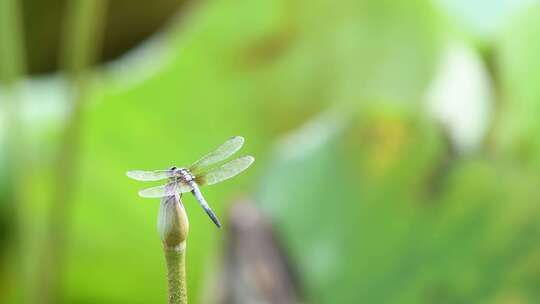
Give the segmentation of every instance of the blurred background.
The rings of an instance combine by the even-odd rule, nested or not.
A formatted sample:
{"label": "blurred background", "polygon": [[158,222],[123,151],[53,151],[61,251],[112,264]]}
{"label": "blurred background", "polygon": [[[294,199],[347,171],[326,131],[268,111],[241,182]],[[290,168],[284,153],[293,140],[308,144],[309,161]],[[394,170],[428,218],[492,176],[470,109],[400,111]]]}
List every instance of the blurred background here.
{"label": "blurred background", "polygon": [[165,303],[167,296],[165,265],[156,225],[159,201],[137,197],[137,191],[152,184],[134,182],[124,175],[130,169],[149,170],[188,165],[233,135],[243,135],[247,140],[241,154],[255,155],[255,165],[234,179],[202,190],[225,226],[218,231],[190,195],[183,198],[190,220],[187,266],[190,303],[492,303],[503,304],[540,303],[540,2],[533,0],[330,1],[240,0],[187,2],[183,0],[134,1],[128,0],[0,0],[0,303]]}

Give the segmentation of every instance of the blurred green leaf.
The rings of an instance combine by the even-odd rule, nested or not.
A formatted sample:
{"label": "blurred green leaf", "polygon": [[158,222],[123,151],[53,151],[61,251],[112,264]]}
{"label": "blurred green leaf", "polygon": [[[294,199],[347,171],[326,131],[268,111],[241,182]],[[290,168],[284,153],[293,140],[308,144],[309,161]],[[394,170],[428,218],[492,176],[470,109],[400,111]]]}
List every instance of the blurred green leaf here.
{"label": "blurred green leaf", "polygon": [[537,5],[515,17],[503,33],[497,45],[498,55],[498,64],[500,73],[501,101],[498,125],[496,125],[496,147],[505,157],[526,162],[537,167],[540,163],[540,142],[537,135],[540,130],[538,116],[540,112],[540,105],[538,101],[540,97],[540,89],[538,85],[540,78],[540,52],[539,26],[540,6]]}
{"label": "blurred green leaf", "polygon": [[[311,138],[305,128],[294,134],[270,166],[259,190],[259,203],[270,215],[291,253],[307,286],[309,303],[498,303],[518,299],[524,303],[536,303],[539,295],[529,282],[538,280],[535,275],[537,266],[527,270],[525,264],[535,265],[540,225],[534,220],[538,212],[536,186],[538,174],[485,161],[456,159],[447,163],[443,144],[435,127],[413,115],[399,112],[376,111],[360,118],[361,123],[351,123],[327,137],[323,135],[309,151],[300,154],[306,145],[300,138]],[[332,124],[322,119],[320,129],[333,130]]]}
{"label": "blurred green leaf", "polygon": [[[203,3],[179,22],[173,24],[157,43],[166,50],[162,57],[150,52],[150,66],[159,65],[158,70],[133,85],[134,72],[129,66],[114,79],[105,67],[103,82],[96,84],[87,105],[82,136],[83,144],[66,279],[66,302],[115,303],[154,303],[166,299],[165,268],[156,227],[158,201],[139,198],[136,191],[149,185],[132,181],[125,177],[125,171],[131,169],[156,169],[188,164],[232,135],[244,135],[247,141],[244,151],[255,156],[257,160],[252,169],[232,181],[202,190],[218,215],[224,213],[226,202],[236,195],[249,192],[258,172],[265,167],[273,140],[337,103],[352,105],[353,113],[360,103],[386,101],[418,106],[431,75],[444,31],[429,1],[366,1],[347,1],[338,5],[332,2],[222,1]],[[284,231],[299,231],[289,235],[292,245],[306,238],[306,249],[312,249],[302,266],[310,265],[308,286],[323,300],[353,297],[351,282],[344,285],[343,278],[361,273],[356,268],[347,273],[347,261],[360,251],[350,241],[358,231],[358,215],[369,218],[371,206],[381,199],[378,190],[385,189],[389,198],[430,195],[423,187],[440,155],[441,149],[434,128],[424,128],[426,122],[401,121],[400,114],[392,113],[379,125],[366,116],[366,125],[355,123],[342,127],[339,117],[335,127],[324,125],[314,131],[329,134],[325,153],[313,151],[294,162],[286,162],[296,173],[286,176],[281,171],[261,182],[268,185],[265,196],[286,203],[291,198],[304,204],[274,205],[275,212],[295,211],[282,216]],[[190,300],[196,304],[205,291],[202,286],[222,237],[189,195],[184,200],[191,224],[187,261]],[[33,189],[29,195],[36,221],[31,228],[39,239],[42,214],[51,186],[49,165],[54,152],[50,138],[57,135],[49,129],[40,129],[45,139],[35,156],[39,166],[27,177]],[[403,242],[393,232],[408,224],[410,220],[401,219],[385,234],[393,249]],[[378,217],[394,220],[401,211],[386,206]],[[315,204],[324,218],[303,216]],[[383,246],[372,234],[370,256]],[[351,208],[327,208],[329,193],[337,207],[342,203]],[[295,257],[303,257],[304,249],[290,246]],[[313,225],[321,230],[311,235]],[[337,291],[329,294],[322,286]],[[409,138],[409,132],[422,134]],[[417,157],[411,163],[409,154]],[[363,268],[373,267],[364,262]]]}
{"label": "blurred green leaf", "polygon": [[[427,195],[422,182],[430,176],[430,171],[440,154],[434,130],[415,120],[402,120],[400,112],[380,114],[376,112],[358,117],[343,126],[324,117],[309,124],[303,129],[290,137],[286,146],[278,151],[278,157],[269,167],[269,172],[262,181],[259,197],[262,206],[270,213],[297,263],[308,286],[309,299],[319,303],[351,303],[361,300],[382,303],[388,294],[382,290],[373,290],[378,282],[398,280],[386,269],[395,265],[399,256],[392,255],[392,251],[404,246],[408,248],[405,237],[412,232],[412,224],[423,214],[415,214],[414,202],[417,197]],[[329,134],[317,132],[326,129]],[[376,281],[374,275],[380,276]],[[379,259],[377,264],[373,259]]]}

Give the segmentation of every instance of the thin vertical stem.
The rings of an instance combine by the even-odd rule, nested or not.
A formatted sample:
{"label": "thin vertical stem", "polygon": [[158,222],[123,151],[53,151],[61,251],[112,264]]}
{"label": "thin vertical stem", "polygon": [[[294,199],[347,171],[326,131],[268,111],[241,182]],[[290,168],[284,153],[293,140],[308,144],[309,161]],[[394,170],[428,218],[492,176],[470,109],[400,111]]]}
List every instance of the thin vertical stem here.
{"label": "thin vertical stem", "polygon": [[[26,257],[24,249],[26,244],[26,228],[28,224],[28,217],[23,216],[26,208],[23,192],[23,176],[18,173],[23,164],[28,165],[26,161],[28,152],[25,148],[25,142],[26,136],[22,125],[21,108],[20,84],[25,75],[26,65],[22,13],[20,0],[1,0],[0,5],[0,82],[5,97],[0,105],[4,111],[3,129],[7,130],[5,145],[6,149],[5,153],[7,161],[5,170],[10,184],[8,188],[12,190],[9,204],[4,211],[12,214],[15,218],[14,227],[14,246],[10,250],[14,258],[14,263],[7,263],[17,270],[5,272],[11,275],[17,274],[16,279],[21,287],[25,281]],[[20,300],[24,299],[23,293],[12,296]],[[16,291],[20,292],[22,288]]]}
{"label": "thin vertical stem", "polygon": [[25,68],[25,57],[23,39],[23,35],[21,15],[22,15],[20,1],[16,0],[4,0],[0,2],[0,45],[3,45],[0,48],[0,81],[8,84],[9,85],[15,83],[23,77]]}
{"label": "thin vertical stem", "polygon": [[169,304],[187,304],[187,288],[186,284],[185,261],[185,256],[186,252],[185,246],[178,248],[169,248],[165,247],[164,250],[167,268]]}
{"label": "thin vertical stem", "polygon": [[65,127],[63,131],[61,143],[57,157],[55,180],[55,190],[49,212],[49,226],[45,237],[42,267],[37,277],[41,287],[35,300],[41,303],[57,303],[60,295],[60,283],[65,250],[67,245],[67,235],[74,190],[76,183],[80,138],[83,116],[83,105],[88,92],[89,69],[100,50],[106,4],[106,0],[74,0],[67,2],[66,18],[64,26],[64,35],[61,62],[72,84],[72,95]]}
{"label": "thin vertical stem", "polygon": [[188,231],[189,231],[189,222],[183,205],[179,195],[176,195],[162,198],[158,218],[158,229],[163,245],[167,269],[169,304],[187,304],[187,287],[185,269],[185,255]]}
{"label": "thin vertical stem", "polygon": [[[7,163],[9,174],[15,184],[13,189],[17,190],[19,178],[16,168],[22,163],[22,156],[25,152],[22,146],[23,138],[23,129],[21,125],[21,110],[19,90],[20,81],[24,77],[25,65],[25,58],[20,3],[16,0],[2,0],[0,4],[0,84],[5,85],[6,93],[6,97],[1,106],[5,107],[5,125],[7,132],[8,157],[10,161]],[[18,201],[19,196],[16,190],[15,200]]]}

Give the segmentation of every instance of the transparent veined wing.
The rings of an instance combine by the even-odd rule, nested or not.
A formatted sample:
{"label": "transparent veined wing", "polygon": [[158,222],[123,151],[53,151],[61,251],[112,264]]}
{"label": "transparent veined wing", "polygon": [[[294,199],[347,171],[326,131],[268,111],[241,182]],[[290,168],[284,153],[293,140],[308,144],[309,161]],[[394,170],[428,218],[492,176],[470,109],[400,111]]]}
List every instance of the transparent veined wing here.
{"label": "transparent veined wing", "polygon": [[221,161],[226,159],[232,155],[239,150],[242,146],[244,142],[244,138],[240,136],[236,136],[231,138],[225,142],[212,152],[207,154],[193,164],[189,168],[191,172],[196,172],[203,168]]}
{"label": "transparent veined wing", "polygon": [[197,177],[197,182],[201,185],[210,185],[215,184],[230,178],[240,173],[249,167],[254,161],[254,157],[248,155],[248,156],[241,157],[233,160],[215,169],[209,171]]}
{"label": "transparent veined wing", "polygon": [[139,196],[147,198],[158,198],[175,195],[175,193],[183,193],[188,192],[192,190],[191,186],[185,183],[181,182],[172,182],[164,185],[147,188],[139,191]]}
{"label": "transparent veined wing", "polygon": [[173,170],[160,170],[152,171],[134,170],[130,170],[132,171],[127,171],[126,175],[131,178],[135,180],[142,181],[156,181],[168,178],[174,177],[175,174]]}

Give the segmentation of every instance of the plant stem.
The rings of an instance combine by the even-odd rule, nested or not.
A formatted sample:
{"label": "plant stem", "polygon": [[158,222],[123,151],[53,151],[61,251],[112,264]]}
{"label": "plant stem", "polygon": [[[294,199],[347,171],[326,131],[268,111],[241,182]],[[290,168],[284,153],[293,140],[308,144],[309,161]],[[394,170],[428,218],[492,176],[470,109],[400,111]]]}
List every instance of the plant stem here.
{"label": "plant stem", "polygon": [[[1,266],[10,269],[2,274],[2,281],[6,280],[3,275],[16,275],[12,279],[18,280],[19,285],[23,287],[27,280],[26,266],[28,255],[24,254],[28,240],[26,232],[29,225],[29,216],[25,214],[27,207],[24,193],[26,190],[24,176],[18,172],[23,168],[32,170],[27,159],[28,152],[25,144],[26,136],[24,127],[22,126],[20,85],[26,70],[26,63],[22,15],[22,6],[19,0],[2,0],[0,5],[0,83],[5,94],[0,106],[4,112],[4,119],[2,127],[7,130],[6,139],[4,143],[6,158],[5,170],[7,178],[8,188],[12,190],[9,205],[4,206],[1,211],[4,212],[4,219],[15,218],[14,224],[15,230],[14,247],[6,246],[12,255],[9,259],[15,259]],[[19,288],[13,296],[22,302],[26,300],[24,293],[19,291],[24,288]]]}
{"label": "plant stem", "polygon": [[84,101],[88,95],[90,67],[100,50],[103,23],[107,0],[74,0],[67,3],[61,61],[72,86],[71,102],[68,106],[68,113],[57,158],[53,199],[49,211],[48,228],[44,240],[41,266],[36,277],[39,281],[39,289],[35,301],[39,303],[59,303],[61,274],[67,245],[70,215],[77,171],[81,129],[82,125]]}
{"label": "plant stem", "polygon": [[21,13],[21,4],[16,0],[4,0],[0,2],[0,41],[2,46],[0,49],[0,81],[4,82],[8,84],[13,84],[22,78],[25,68],[25,56],[23,40]]}
{"label": "plant stem", "polygon": [[164,247],[164,252],[167,266],[168,288],[168,292],[169,296],[168,301],[169,304],[187,304],[187,292],[185,266],[185,259],[186,249],[185,245],[176,248]]}
{"label": "plant stem", "polygon": [[179,195],[175,195],[162,198],[158,218],[158,231],[163,244],[165,258],[167,267],[168,287],[168,304],[187,304],[187,288],[185,268],[185,255],[189,223],[185,210]]}

